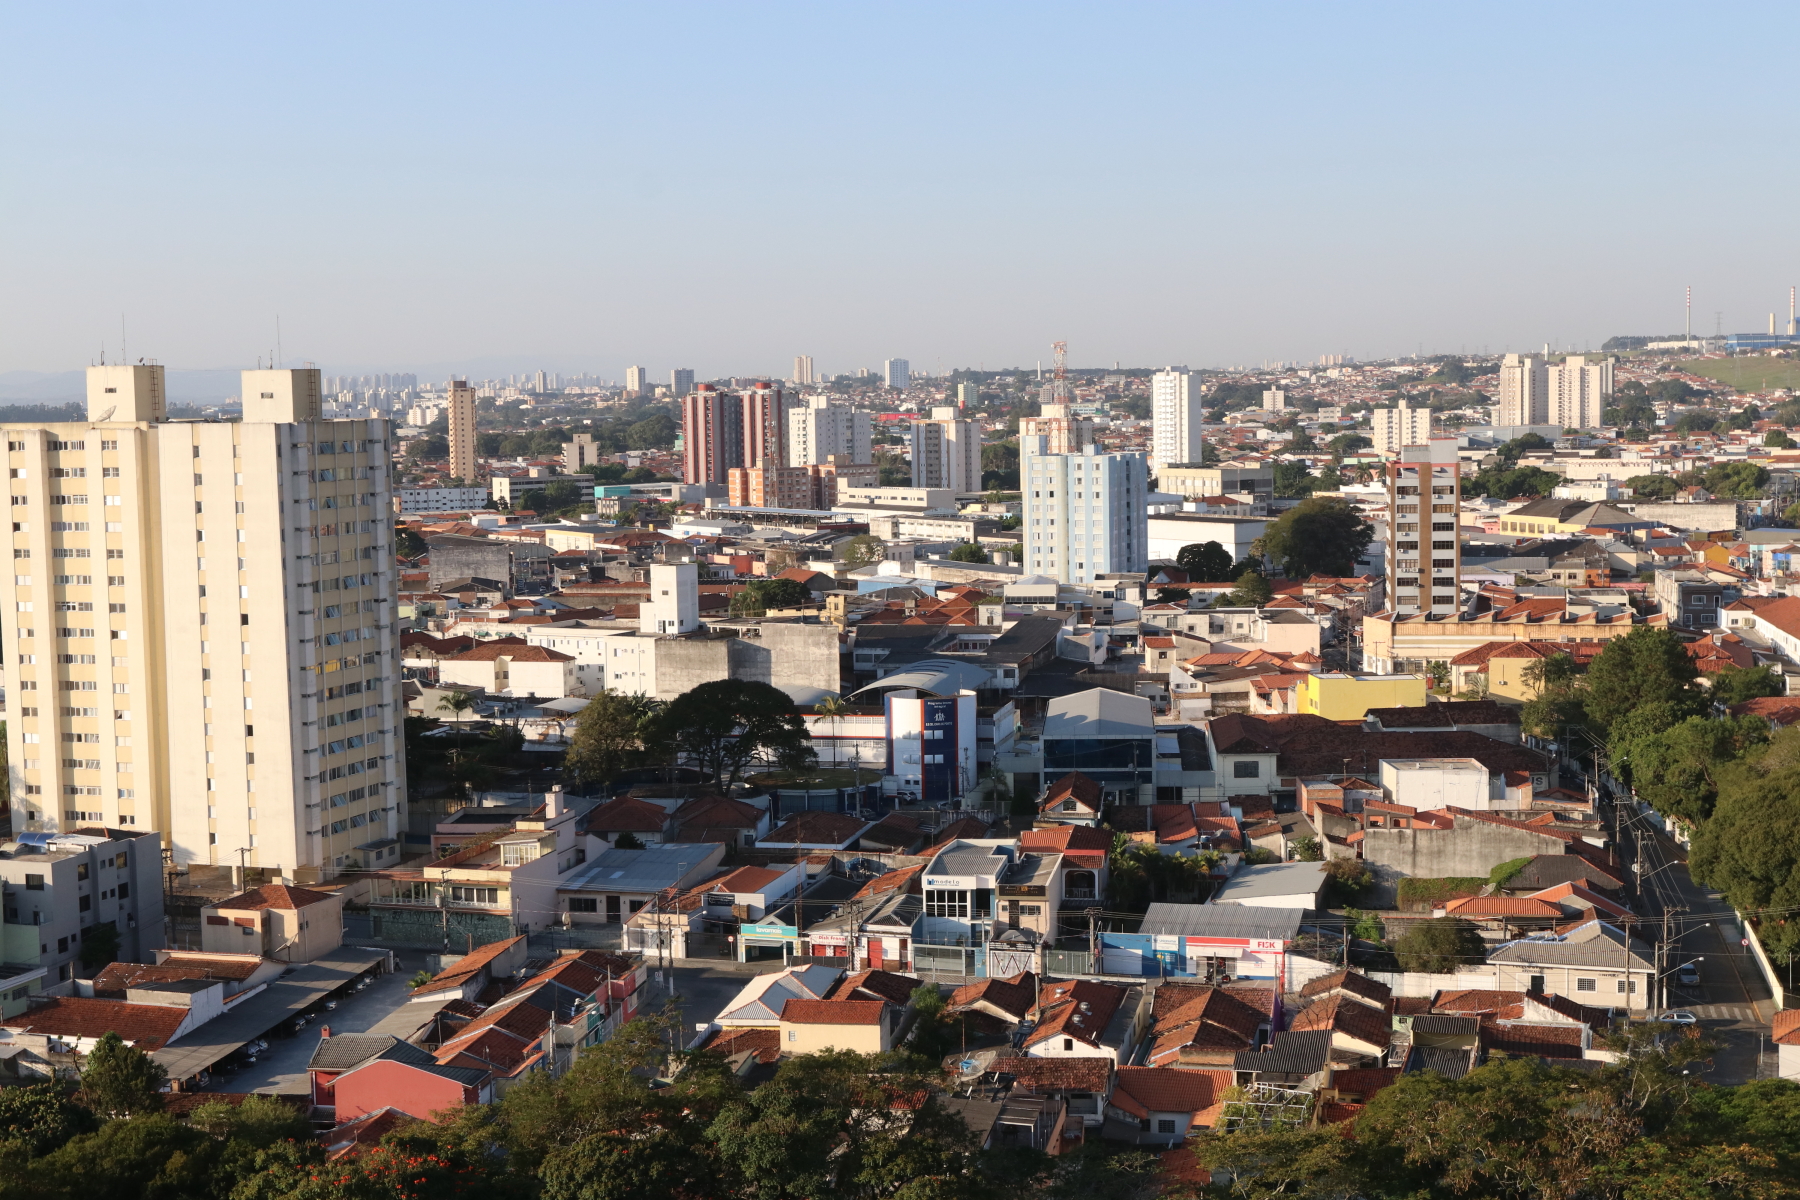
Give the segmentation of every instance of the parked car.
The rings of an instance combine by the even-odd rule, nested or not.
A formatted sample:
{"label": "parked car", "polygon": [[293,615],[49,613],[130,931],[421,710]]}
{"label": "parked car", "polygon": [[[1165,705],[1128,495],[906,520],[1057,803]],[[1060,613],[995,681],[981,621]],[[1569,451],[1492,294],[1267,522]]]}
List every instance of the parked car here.
{"label": "parked car", "polygon": [[1663,1013],[1658,1019],[1659,1021],[1685,1025],[1692,1025],[1697,1023],[1697,1018],[1694,1013],[1682,1010]]}

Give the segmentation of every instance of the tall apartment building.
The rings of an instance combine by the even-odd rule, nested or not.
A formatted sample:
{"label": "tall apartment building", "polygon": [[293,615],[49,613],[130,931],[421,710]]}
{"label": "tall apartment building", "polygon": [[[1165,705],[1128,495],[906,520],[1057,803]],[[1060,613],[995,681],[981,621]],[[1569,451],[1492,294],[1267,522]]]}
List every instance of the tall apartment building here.
{"label": "tall apartment building", "polygon": [[1041,437],[1046,439],[1046,454],[1078,454],[1093,441],[1094,422],[1074,415],[1068,404],[1040,404],[1040,416],[1022,418],[1020,424],[1020,438]]}
{"label": "tall apartment building", "polygon": [[[476,391],[464,381],[454,380],[449,383],[447,410],[450,475],[466,483],[473,483],[477,477]],[[249,398],[246,394],[246,418],[247,420]]]}
{"label": "tall apartment building", "polygon": [[1497,424],[1503,426],[1546,424],[1549,419],[1549,383],[1546,365],[1542,356],[1534,354],[1523,355],[1510,353],[1504,356],[1499,372]]}
{"label": "tall apartment building", "polygon": [[811,356],[803,355],[796,355],[794,359],[792,382],[798,385],[810,385],[817,382],[814,372],[813,360]]}
{"label": "tall apartment building", "polygon": [[846,405],[832,403],[826,396],[810,396],[788,410],[787,462],[795,466],[808,466],[823,463],[834,456],[847,463],[868,463],[872,461],[872,421],[868,413],[853,409]]}
{"label": "tall apartment building", "polygon": [[1026,572],[1046,575],[1066,583],[1086,583],[1109,573],[1142,573],[1148,565],[1148,534],[1147,517],[1148,473],[1145,455],[1127,453],[1096,453],[1090,445],[1083,453],[1060,455],[1047,453],[1047,437],[1021,437],[1021,486],[1024,498],[1022,533]]}
{"label": "tall apartment building", "polygon": [[710,384],[700,384],[683,398],[683,425],[684,483],[726,485],[730,468],[743,465],[744,430],[742,401],[737,395],[722,391]]}
{"label": "tall apartment building", "polygon": [[605,447],[595,442],[591,434],[579,433],[573,435],[572,442],[562,443],[562,456],[564,474],[575,474],[581,472],[585,467],[598,464],[604,455]]}
{"label": "tall apartment building", "polygon": [[648,377],[647,369],[641,366],[627,366],[624,392],[629,396],[636,397],[646,396],[649,392]]}
{"label": "tall apartment building", "polygon": [[822,511],[834,509],[839,503],[841,494],[845,489],[879,486],[879,467],[871,462],[852,462],[834,455],[827,458],[825,462],[810,465],[806,468],[812,479],[813,492],[810,507]]}
{"label": "tall apartment building", "polygon": [[740,461],[743,465],[760,465],[767,462],[777,466],[788,466],[789,460],[787,445],[789,411],[792,398],[777,385],[767,382],[757,382],[741,395],[742,424],[744,443]]}
{"label": "tall apartment building", "polygon": [[161,832],[175,862],[259,867],[308,883],[350,866],[389,865],[398,859],[405,795],[398,637],[394,630],[389,426],[385,420],[324,420],[318,370],[244,371],[242,422],[168,422],[161,366],[104,366],[88,370],[88,421],[5,426],[15,571],[0,609],[0,640],[16,658],[7,736],[15,820],[20,831],[58,831],[82,824]]}
{"label": "tall apartment building", "polygon": [[979,386],[971,382],[957,383],[955,393],[958,408],[964,411],[979,405]]}
{"label": "tall apartment building", "polygon": [[1385,454],[1398,453],[1402,447],[1424,444],[1430,440],[1432,426],[1431,413],[1428,407],[1410,408],[1403,396],[1393,408],[1376,408],[1371,413],[1373,428],[1373,449]]}
{"label": "tall apartment building", "polygon": [[1460,471],[1455,438],[1433,438],[1425,444],[1402,446],[1395,460],[1387,464],[1388,498],[1386,559],[1389,606],[1394,613],[1452,615],[1460,608]]}
{"label": "tall apartment building", "polygon": [[982,475],[981,454],[981,427],[979,422],[959,419],[957,409],[950,405],[931,408],[931,419],[912,422],[911,428],[912,487],[948,488],[956,492],[980,491]]}
{"label": "tall apartment building", "polygon": [[910,385],[910,365],[907,359],[900,358],[890,358],[884,362],[884,376],[885,384],[889,389],[906,390]]}
{"label": "tall apartment building", "polygon": [[1153,374],[1151,384],[1151,460],[1156,467],[1201,462],[1205,451],[1202,433],[1204,393],[1202,376],[1182,368],[1172,367]]}
{"label": "tall apartment building", "polygon": [[1265,389],[1262,394],[1262,409],[1266,411],[1286,411],[1286,392],[1281,389]]}
{"label": "tall apartment building", "polygon": [[1614,360],[1610,358],[1590,363],[1585,356],[1569,356],[1559,363],[1548,365],[1545,370],[1546,422],[1566,428],[1595,429],[1603,424],[1603,413],[1613,392]]}
{"label": "tall apartment building", "polygon": [[694,390],[695,382],[695,374],[692,368],[675,368],[670,371],[670,386],[671,394],[678,399],[686,396]]}

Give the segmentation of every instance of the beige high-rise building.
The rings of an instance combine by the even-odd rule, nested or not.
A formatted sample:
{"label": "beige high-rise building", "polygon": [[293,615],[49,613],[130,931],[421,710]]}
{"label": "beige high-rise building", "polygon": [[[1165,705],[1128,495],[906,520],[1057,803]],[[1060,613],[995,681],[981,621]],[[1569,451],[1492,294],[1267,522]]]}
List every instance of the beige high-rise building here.
{"label": "beige high-rise building", "polygon": [[1614,360],[1610,358],[1590,363],[1585,356],[1570,356],[1546,368],[1546,423],[1577,429],[1596,429],[1603,423],[1603,413],[1613,392]]}
{"label": "beige high-rise building", "polygon": [[0,637],[15,661],[7,735],[16,829],[57,832],[90,823],[161,832],[176,862],[265,868],[305,883],[350,867],[397,862],[405,801],[398,638],[394,631],[389,427],[384,420],[321,420],[318,370],[244,371],[244,421],[168,422],[162,367],[105,367],[89,370],[87,422],[5,425],[14,569],[0,613]]}
{"label": "beige high-rise building", "polygon": [[1432,421],[1429,407],[1410,407],[1403,396],[1393,408],[1376,408],[1371,413],[1374,450],[1386,454],[1398,453],[1401,447],[1426,443],[1431,435]]}
{"label": "beige high-rise building", "polygon": [[447,411],[450,474],[465,484],[472,484],[476,481],[477,459],[476,392],[466,382],[457,380],[450,383]]}
{"label": "beige high-rise building", "polygon": [[1061,455],[1082,455],[1094,439],[1094,425],[1091,420],[1073,415],[1071,406],[1063,404],[1040,404],[1040,416],[1020,418],[1020,438],[1046,437],[1046,453]]}
{"label": "beige high-rise building", "polygon": [[796,355],[794,359],[794,364],[792,382],[798,385],[810,385],[816,382],[812,357],[808,355]]}
{"label": "beige high-rise building", "polygon": [[640,397],[649,394],[648,374],[647,369],[641,366],[629,366],[626,371],[625,391],[628,396]]}
{"label": "beige high-rise building", "polygon": [[911,426],[912,482],[913,487],[947,488],[960,493],[979,491],[982,479],[981,422],[959,419],[958,409],[951,405],[931,408],[930,419],[914,421]]}
{"label": "beige high-rise building", "polygon": [[1501,426],[1548,424],[1549,414],[1548,376],[1544,359],[1536,354],[1520,355],[1510,353],[1504,356],[1499,372],[1499,388],[1497,424]]}

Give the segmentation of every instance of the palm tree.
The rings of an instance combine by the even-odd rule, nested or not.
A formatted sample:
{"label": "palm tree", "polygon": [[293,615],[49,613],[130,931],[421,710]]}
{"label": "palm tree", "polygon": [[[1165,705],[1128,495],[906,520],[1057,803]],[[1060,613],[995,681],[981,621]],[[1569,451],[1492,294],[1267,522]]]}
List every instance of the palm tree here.
{"label": "palm tree", "polygon": [[465,713],[474,707],[474,700],[465,692],[458,690],[449,693],[441,697],[436,709],[440,711],[446,711],[452,714],[451,719],[460,721]]}
{"label": "palm tree", "polygon": [[[834,734],[839,730],[841,719],[850,713],[850,707],[840,696],[832,695],[827,697],[815,704],[814,711],[819,716],[831,720]],[[834,760],[838,757],[834,745]]]}

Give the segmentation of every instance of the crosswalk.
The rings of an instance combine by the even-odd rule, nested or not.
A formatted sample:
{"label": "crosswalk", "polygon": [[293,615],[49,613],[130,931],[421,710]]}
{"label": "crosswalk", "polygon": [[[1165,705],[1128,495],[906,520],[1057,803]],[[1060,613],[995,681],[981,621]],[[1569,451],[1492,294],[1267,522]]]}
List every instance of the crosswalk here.
{"label": "crosswalk", "polygon": [[1686,1006],[1686,1011],[1692,1011],[1701,1021],[1727,1020],[1758,1025],[1763,1022],[1754,1005],[1743,1003],[1736,1004],[1703,1004]]}

